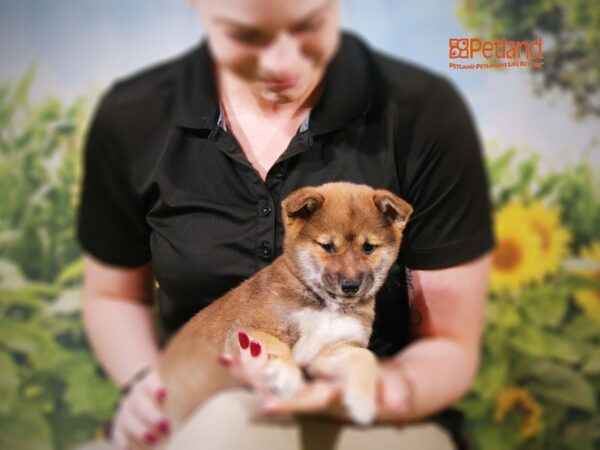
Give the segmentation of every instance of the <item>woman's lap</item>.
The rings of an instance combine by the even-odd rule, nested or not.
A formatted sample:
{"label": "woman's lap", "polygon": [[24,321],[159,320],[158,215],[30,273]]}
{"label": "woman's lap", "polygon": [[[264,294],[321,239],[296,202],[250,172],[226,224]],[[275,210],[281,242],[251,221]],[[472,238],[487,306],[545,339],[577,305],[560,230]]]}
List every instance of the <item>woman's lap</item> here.
{"label": "woman's lap", "polygon": [[455,447],[447,431],[435,423],[429,422],[404,426],[381,425],[365,428],[343,425],[334,422],[313,417],[279,419],[275,421],[262,419],[258,407],[256,397],[248,391],[238,390],[226,392],[216,396],[195,413],[179,431],[166,450],[189,450],[193,449],[212,450],[267,450],[274,449],[297,450],[362,450],[372,448],[380,450],[403,449],[454,450]]}

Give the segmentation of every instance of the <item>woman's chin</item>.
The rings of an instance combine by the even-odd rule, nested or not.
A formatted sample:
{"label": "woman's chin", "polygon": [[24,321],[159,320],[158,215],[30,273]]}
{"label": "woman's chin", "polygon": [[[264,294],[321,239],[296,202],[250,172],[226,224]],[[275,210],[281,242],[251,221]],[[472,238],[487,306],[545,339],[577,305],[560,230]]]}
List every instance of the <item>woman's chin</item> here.
{"label": "woman's chin", "polygon": [[296,101],[306,99],[310,86],[305,81],[301,80],[291,86],[285,87],[271,86],[263,82],[259,82],[255,87],[254,91],[257,96],[269,102],[282,104],[295,102]]}

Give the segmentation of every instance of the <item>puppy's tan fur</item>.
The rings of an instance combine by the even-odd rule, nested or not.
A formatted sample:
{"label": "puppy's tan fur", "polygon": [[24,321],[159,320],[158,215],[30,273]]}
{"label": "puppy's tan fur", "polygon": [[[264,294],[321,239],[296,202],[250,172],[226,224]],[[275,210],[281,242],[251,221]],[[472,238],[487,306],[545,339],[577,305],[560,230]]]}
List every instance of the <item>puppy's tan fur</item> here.
{"label": "puppy's tan fur", "polygon": [[316,187],[303,188],[293,193],[282,202],[282,212],[285,229],[284,253],[270,265],[198,313],[172,338],[159,361],[159,372],[168,389],[166,411],[176,427],[210,396],[221,390],[236,386],[237,382],[216,360],[222,354],[239,355],[238,332],[243,330],[260,343],[269,356],[264,380],[272,390],[282,395],[291,395],[303,383],[301,366],[314,374],[338,377],[344,382],[344,403],[351,417],[359,423],[370,423],[375,416],[376,362],[374,355],[366,349],[374,317],[375,294],[385,279],[390,266],[396,260],[404,229],[412,210],[411,206],[391,192],[349,183],[331,183]]}

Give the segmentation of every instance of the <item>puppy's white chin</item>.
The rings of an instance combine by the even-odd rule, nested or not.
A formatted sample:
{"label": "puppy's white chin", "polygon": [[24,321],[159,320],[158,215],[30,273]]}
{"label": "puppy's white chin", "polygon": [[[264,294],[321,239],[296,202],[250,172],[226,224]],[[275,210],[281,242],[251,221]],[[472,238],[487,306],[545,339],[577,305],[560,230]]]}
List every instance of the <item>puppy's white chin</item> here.
{"label": "puppy's white chin", "polygon": [[347,307],[357,305],[363,303],[366,299],[370,298],[363,295],[348,296],[344,295],[333,295],[327,292],[328,297],[323,297],[326,301],[326,306],[331,309],[336,309],[340,307]]}

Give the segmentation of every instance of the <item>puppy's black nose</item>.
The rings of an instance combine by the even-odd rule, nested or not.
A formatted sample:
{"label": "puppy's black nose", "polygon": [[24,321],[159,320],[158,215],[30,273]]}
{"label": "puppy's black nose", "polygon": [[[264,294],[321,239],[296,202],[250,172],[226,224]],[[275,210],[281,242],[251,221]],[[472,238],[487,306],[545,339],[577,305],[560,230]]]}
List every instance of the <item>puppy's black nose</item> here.
{"label": "puppy's black nose", "polygon": [[342,279],[340,283],[340,286],[343,292],[347,294],[348,293],[354,293],[358,292],[359,289],[361,284],[361,278],[357,278],[353,279]]}

